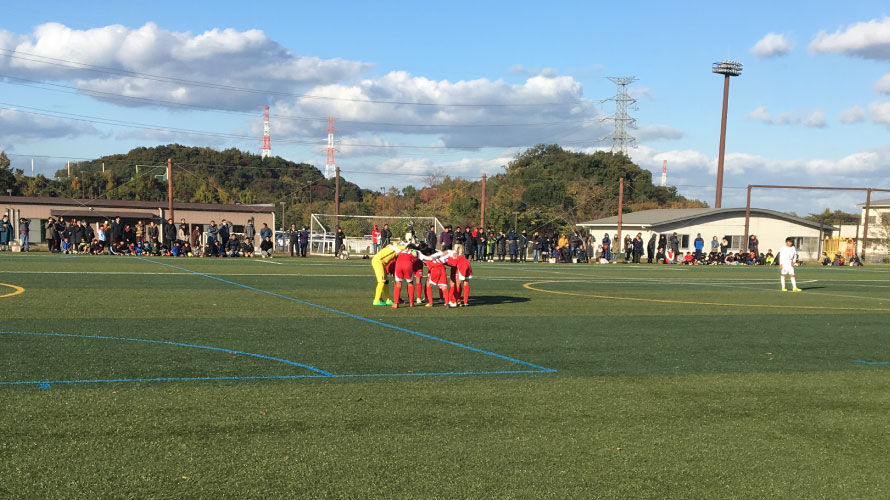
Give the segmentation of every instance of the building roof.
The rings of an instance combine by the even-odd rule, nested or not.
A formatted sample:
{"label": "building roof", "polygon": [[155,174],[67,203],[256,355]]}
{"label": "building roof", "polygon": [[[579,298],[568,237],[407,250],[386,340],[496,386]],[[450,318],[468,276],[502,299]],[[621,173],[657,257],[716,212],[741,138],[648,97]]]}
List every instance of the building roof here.
{"label": "building roof", "polygon": [[[623,214],[622,225],[641,226],[652,226],[691,221],[700,218],[721,215],[725,217],[744,215],[746,208],[694,208],[690,209],[661,209],[647,210]],[[777,218],[820,229],[835,230],[833,226],[825,225],[788,214],[767,209],[751,208],[750,211],[752,216],[756,215]],[[613,216],[580,223],[577,226],[613,226],[617,224],[617,216]]]}
{"label": "building roof", "polygon": [[[890,207],[890,199],[883,199],[881,200],[870,200],[870,208],[883,207]],[[865,207],[866,203],[861,203],[856,206]]]}
{"label": "building roof", "polygon": [[[123,208],[130,209],[152,209],[167,208],[169,204],[165,201],[142,201],[68,198],[58,197],[0,196],[0,204],[14,204],[47,205],[88,208],[90,207],[119,209]],[[251,213],[262,212],[273,212],[275,204],[211,204],[174,202],[174,209],[204,211],[222,211]]]}

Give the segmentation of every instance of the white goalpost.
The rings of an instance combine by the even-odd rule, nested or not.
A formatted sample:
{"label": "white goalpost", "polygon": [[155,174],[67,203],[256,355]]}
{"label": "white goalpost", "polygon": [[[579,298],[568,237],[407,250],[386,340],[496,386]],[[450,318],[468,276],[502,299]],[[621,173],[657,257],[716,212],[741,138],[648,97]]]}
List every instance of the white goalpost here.
{"label": "white goalpost", "polygon": [[368,255],[372,255],[372,230],[375,223],[381,231],[386,223],[392,233],[391,242],[404,241],[409,228],[413,228],[417,242],[424,241],[424,237],[430,226],[433,226],[437,235],[444,231],[444,227],[436,217],[422,216],[407,217],[401,216],[371,216],[349,215],[312,214],[310,226],[309,253],[316,256],[335,256],[335,232],[338,225],[342,228],[346,236],[344,242],[350,257]]}

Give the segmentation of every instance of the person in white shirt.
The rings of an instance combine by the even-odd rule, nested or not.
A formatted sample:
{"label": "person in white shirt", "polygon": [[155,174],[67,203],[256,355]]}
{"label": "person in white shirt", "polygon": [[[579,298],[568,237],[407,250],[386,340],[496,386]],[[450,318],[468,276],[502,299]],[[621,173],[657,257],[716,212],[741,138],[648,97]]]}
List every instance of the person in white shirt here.
{"label": "person in white shirt", "polygon": [[786,238],[785,247],[781,251],[779,257],[781,269],[781,281],[782,291],[784,292],[788,291],[786,287],[786,275],[790,275],[790,279],[793,292],[799,292],[802,290],[797,287],[795,278],[794,263],[797,257],[797,251],[793,244],[793,239],[789,237],[790,238]]}

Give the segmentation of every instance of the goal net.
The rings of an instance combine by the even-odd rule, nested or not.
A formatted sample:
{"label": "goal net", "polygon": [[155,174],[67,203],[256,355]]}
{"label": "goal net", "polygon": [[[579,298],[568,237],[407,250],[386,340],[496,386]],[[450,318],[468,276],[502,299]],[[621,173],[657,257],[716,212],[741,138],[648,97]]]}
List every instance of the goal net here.
{"label": "goal net", "polygon": [[311,255],[322,256],[335,256],[335,236],[336,228],[339,224],[346,236],[344,243],[350,256],[372,255],[372,231],[375,223],[381,231],[386,223],[392,233],[391,242],[404,241],[408,228],[413,228],[417,241],[423,241],[429,227],[433,226],[437,235],[444,231],[444,227],[436,217],[363,216],[349,215],[311,214],[309,250]]}

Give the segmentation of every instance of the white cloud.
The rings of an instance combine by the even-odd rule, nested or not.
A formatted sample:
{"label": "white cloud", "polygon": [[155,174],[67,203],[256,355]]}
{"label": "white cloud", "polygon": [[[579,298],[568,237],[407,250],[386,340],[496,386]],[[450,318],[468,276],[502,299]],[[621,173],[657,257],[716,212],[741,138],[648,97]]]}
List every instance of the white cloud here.
{"label": "white cloud", "polygon": [[804,124],[808,127],[822,128],[826,126],[826,116],[825,112],[821,111],[814,111],[808,116],[804,122]]}
{"label": "white cloud", "polygon": [[634,132],[634,134],[640,142],[645,142],[663,139],[671,140],[682,139],[685,135],[683,131],[667,125],[650,125],[641,127]]}
{"label": "white cloud", "polygon": [[790,52],[793,48],[793,43],[784,34],[774,33],[768,33],[751,48],[751,53],[756,57],[761,59],[775,57],[784,55]]}
{"label": "white cloud", "polygon": [[890,17],[886,16],[879,20],[875,19],[865,22],[860,22],[849,26],[844,30],[839,29],[833,33],[829,34],[822,30],[812,41],[809,46],[810,50],[815,53],[836,53],[876,60],[890,60]]}
{"label": "white cloud", "polygon": [[801,124],[808,127],[821,128],[826,126],[826,117],[825,112],[820,110],[812,111],[796,110],[783,112],[773,117],[766,106],[760,106],[745,115],[746,120],[759,121],[766,124],[785,125],[797,125]]}
{"label": "white cloud", "polygon": [[876,83],[874,88],[876,92],[884,94],[890,94],[890,74],[886,74],[880,78]]}
{"label": "white cloud", "polygon": [[866,116],[865,110],[861,107],[857,105],[847,109],[840,111],[838,117],[840,123],[847,124],[863,122],[865,120]]}
{"label": "white cloud", "polygon": [[13,109],[0,109],[0,143],[7,143],[11,144],[32,142],[44,139],[61,138],[68,138],[100,133],[91,124],[29,114]]}
{"label": "white cloud", "polygon": [[[520,84],[511,84],[501,80],[482,79],[452,82],[445,80],[433,80],[396,70],[381,77],[366,79],[354,84],[336,84],[320,86],[309,90],[312,95],[337,99],[316,99],[300,98],[277,104],[272,115],[309,116],[336,116],[339,133],[346,136],[390,134],[400,134],[407,142],[413,138],[434,138],[439,145],[458,148],[505,147],[585,140],[593,141],[608,130],[608,124],[599,123],[599,111],[591,101],[583,99],[583,89],[580,83],[570,76],[540,74],[530,77]],[[319,123],[295,121],[279,121],[276,125],[276,135],[320,136],[323,126]],[[566,103],[553,106],[540,106],[539,103]],[[433,105],[420,105],[403,103],[437,103]]]}
{"label": "white cloud", "polygon": [[869,111],[872,121],[875,123],[881,124],[890,129],[890,102],[874,102],[869,105]]}
{"label": "white cloud", "polygon": [[764,123],[772,123],[772,119],[766,106],[760,106],[745,115],[745,119],[756,121],[760,121]]}
{"label": "white cloud", "polygon": [[[275,94],[300,92],[312,86],[332,83],[359,76],[374,66],[364,62],[297,56],[259,30],[214,29],[197,34],[164,30],[151,22],[137,29],[114,25],[84,30],[73,29],[57,22],[39,25],[30,35],[19,35],[0,30],[0,49],[18,52],[16,56],[0,58],[0,71],[11,76],[37,80],[76,81],[78,88],[174,102],[248,110],[267,103]],[[172,80],[196,80],[224,86],[252,89],[256,92],[241,92],[176,83]],[[98,73],[65,61],[74,61],[110,69],[110,73]],[[162,78],[156,80],[137,78],[133,73],[156,75]],[[131,101],[132,106],[148,104]]]}

